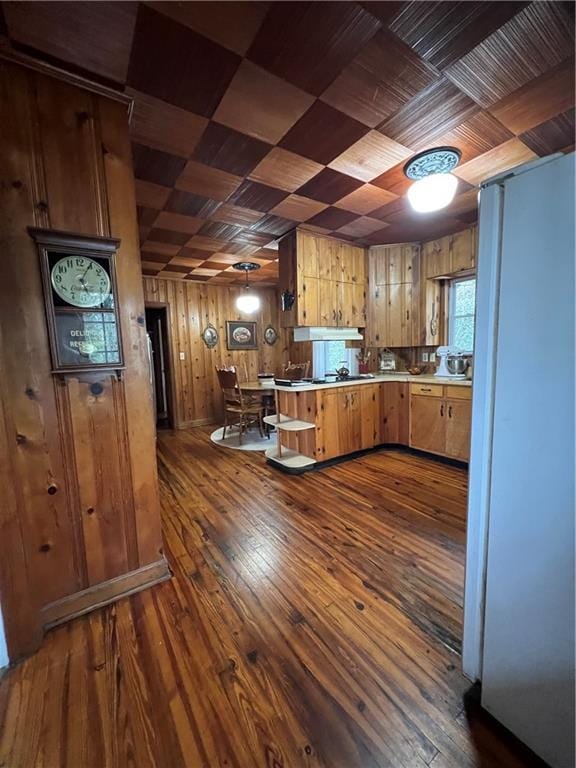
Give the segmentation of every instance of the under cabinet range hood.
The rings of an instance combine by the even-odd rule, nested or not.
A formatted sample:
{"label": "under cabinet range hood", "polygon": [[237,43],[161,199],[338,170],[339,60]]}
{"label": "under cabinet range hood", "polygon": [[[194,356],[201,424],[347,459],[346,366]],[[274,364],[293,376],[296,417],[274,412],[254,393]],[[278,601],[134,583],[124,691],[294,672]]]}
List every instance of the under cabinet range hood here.
{"label": "under cabinet range hood", "polygon": [[355,340],[363,340],[363,337],[358,328],[311,327],[294,327],[294,342],[314,341]]}

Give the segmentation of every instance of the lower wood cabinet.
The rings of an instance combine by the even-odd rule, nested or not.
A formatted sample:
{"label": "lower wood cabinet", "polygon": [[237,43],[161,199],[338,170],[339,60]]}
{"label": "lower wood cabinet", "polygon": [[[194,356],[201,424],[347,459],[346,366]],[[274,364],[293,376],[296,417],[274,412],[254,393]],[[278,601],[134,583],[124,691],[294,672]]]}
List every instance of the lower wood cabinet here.
{"label": "lower wood cabinet", "polygon": [[298,432],[281,432],[282,445],[320,462],[386,444],[408,445],[427,452],[467,461],[469,456],[471,391],[468,387],[410,383],[389,381],[351,386],[334,387],[303,392],[287,390],[279,393],[280,413],[315,424],[317,428]]}
{"label": "lower wood cabinet", "polygon": [[415,384],[411,386],[410,407],[410,447],[468,462],[470,449],[471,405],[471,388],[436,385],[424,386]]}

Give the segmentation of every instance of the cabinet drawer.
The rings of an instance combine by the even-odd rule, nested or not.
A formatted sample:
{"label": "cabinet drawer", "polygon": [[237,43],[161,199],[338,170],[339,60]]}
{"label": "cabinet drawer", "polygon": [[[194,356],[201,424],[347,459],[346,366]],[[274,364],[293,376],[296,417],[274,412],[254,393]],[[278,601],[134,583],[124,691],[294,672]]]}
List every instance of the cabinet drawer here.
{"label": "cabinet drawer", "polygon": [[472,389],[471,386],[446,386],[446,397],[448,398],[462,400],[471,400]]}
{"label": "cabinet drawer", "polygon": [[410,384],[410,395],[420,395],[432,397],[443,397],[443,386],[434,384]]}

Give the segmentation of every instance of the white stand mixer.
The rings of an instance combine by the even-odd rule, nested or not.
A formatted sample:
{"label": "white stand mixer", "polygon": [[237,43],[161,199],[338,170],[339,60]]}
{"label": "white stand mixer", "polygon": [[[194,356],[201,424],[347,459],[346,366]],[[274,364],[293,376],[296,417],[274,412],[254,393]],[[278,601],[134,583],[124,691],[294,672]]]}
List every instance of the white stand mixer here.
{"label": "white stand mixer", "polygon": [[457,347],[453,346],[441,346],[437,348],[436,354],[439,359],[438,367],[434,375],[438,377],[457,379],[461,380],[466,378],[465,370],[467,365],[464,362],[464,371],[455,373],[451,371],[449,367],[449,359],[460,360],[460,359],[465,360],[464,355],[464,351]]}

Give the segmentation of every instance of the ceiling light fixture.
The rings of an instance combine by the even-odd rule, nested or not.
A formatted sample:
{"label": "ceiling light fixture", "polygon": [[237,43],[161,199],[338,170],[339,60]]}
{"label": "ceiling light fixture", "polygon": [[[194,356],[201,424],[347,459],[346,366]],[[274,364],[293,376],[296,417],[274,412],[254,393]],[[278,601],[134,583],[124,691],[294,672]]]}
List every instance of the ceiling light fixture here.
{"label": "ceiling light fixture", "polygon": [[233,265],[234,269],[245,272],[246,281],[243,290],[236,300],[236,308],[241,312],[247,314],[251,314],[257,311],[260,307],[260,298],[249,288],[248,277],[249,272],[254,271],[260,268],[259,264],[252,262],[239,262]]}
{"label": "ceiling light fixture", "polygon": [[421,213],[432,212],[443,208],[450,204],[454,198],[458,184],[458,180],[451,172],[459,163],[461,156],[461,151],[453,147],[439,147],[419,153],[406,163],[403,170],[406,176],[415,182],[408,190],[407,195],[409,202],[414,210]]}

